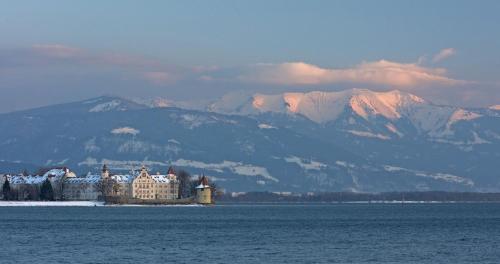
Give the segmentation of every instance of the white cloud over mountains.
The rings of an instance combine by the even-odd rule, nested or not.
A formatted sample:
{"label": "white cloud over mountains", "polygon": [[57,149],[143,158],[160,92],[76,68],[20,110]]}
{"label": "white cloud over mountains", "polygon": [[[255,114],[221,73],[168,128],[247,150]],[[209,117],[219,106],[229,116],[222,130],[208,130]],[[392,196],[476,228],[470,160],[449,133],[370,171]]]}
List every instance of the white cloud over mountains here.
{"label": "white cloud over mountains", "polygon": [[[425,67],[418,63],[405,63],[383,60],[362,63],[349,68],[323,68],[316,65],[303,62],[265,63],[237,66],[231,69],[216,67],[210,67],[200,71],[200,67],[186,68],[173,65],[166,65],[161,62],[137,56],[118,54],[93,53],[79,48],[58,44],[38,44],[32,46],[30,51],[36,56],[40,56],[51,63],[56,64],[62,60],[66,63],[81,64],[90,64],[100,67],[114,68],[115,70],[128,71],[139,78],[154,85],[166,86],[175,82],[184,80],[195,81],[200,80],[214,82],[222,80],[232,82],[256,83],[278,85],[316,85],[342,83],[348,83],[403,87],[412,87],[426,85],[434,85],[449,86],[463,84],[467,82],[448,77],[446,69]],[[444,49],[438,54],[434,56],[433,61],[440,61],[456,53],[453,48]]]}
{"label": "white cloud over mountains", "polygon": [[83,50],[77,48],[59,44],[36,44],[32,46],[33,51],[42,55],[49,56],[51,56],[61,58],[68,58],[80,56],[83,54]]}
{"label": "white cloud over mountains", "polygon": [[464,84],[466,81],[453,79],[446,76],[446,70],[442,68],[429,68],[421,66],[415,63],[400,63],[383,60],[372,62],[365,62],[356,66],[351,68],[333,69],[322,68],[318,66],[301,62],[292,62],[277,64],[257,64],[250,67],[239,76],[237,78],[242,81],[280,85],[311,85],[341,83],[353,83],[379,85],[401,87],[411,87],[425,85],[444,85],[446,86]]}
{"label": "white cloud over mountains", "polygon": [[456,50],[453,48],[447,48],[442,50],[433,57],[433,62],[439,62],[445,60],[445,59],[450,57],[456,54]]}

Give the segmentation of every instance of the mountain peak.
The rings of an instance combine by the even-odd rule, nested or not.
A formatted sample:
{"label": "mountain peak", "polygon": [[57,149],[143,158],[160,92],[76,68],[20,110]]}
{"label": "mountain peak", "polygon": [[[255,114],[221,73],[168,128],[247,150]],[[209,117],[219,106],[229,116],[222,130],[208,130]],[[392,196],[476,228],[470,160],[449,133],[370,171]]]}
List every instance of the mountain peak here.
{"label": "mountain peak", "polygon": [[376,92],[368,90],[355,90],[350,100],[349,104],[353,111],[362,117],[366,119],[371,115],[378,115],[383,116],[389,119],[397,119],[401,117],[401,113],[400,112],[401,108],[411,107],[413,105],[417,105],[426,103],[425,100],[417,96],[404,92],[398,90],[394,90],[386,92]]}
{"label": "mountain peak", "polygon": [[366,89],[353,88],[348,90],[328,92],[324,91],[298,92],[291,92],[271,95],[267,94],[255,94],[252,96],[246,96],[242,94],[227,96],[209,106],[210,111],[238,114],[256,114],[266,112],[272,112],[296,114],[300,114],[318,123],[323,123],[335,120],[346,108],[350,108],[357,114],[366,119],[371,115],[381,115],[390,119],[395,119],[400,117],[399,109],[402,108],[420,104],[426,104],[425,100],[417,96],[404,92],[396,90],[385,92],[377,92]]}
{"label": "mountain peak", "polygon": [[118,111],[122,111],[140,109],[145,108],[145,106],[129,100],[116,96],[112,96],[106,95],[95,98],[92,98],[81,102],[81,105],[90,112],[101,112]]}

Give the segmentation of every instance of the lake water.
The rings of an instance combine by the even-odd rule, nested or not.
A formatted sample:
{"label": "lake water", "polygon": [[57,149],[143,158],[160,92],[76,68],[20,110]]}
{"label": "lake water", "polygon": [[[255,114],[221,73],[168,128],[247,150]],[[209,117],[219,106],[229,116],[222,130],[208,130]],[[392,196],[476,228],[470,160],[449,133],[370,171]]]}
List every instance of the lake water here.
{"label": "lake water", "polygon": [[352,204],[310,205],[222,205],[211,207],[0,207],[0,263],[165,263],[169,262],[186,263],[414,263],[500,263],[500,204]]}

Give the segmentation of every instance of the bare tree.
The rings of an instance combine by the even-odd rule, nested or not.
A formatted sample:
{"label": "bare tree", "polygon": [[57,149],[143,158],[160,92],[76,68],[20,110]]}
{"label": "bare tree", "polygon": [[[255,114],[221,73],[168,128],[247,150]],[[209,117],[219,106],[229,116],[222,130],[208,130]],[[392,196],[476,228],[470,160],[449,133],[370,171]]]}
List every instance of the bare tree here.
{"label": "bare tree", "polygon": [[181,169],[178,173],[177,177],[179,181],[179,185],[178,198],[185,198],[189,197],[193,195],[193,191],[192,190],[194,187],[194,183],[191,179],[191,175],[187,172]]}
{"label": "bare tree", "polygon": [[210,185],[211,191],[211,195],[212,201],[214,201],[216,197],[217,198],[221,197],[224,193],[222,188],[221,188],[214,182],[213,181]]}
{"label": "bare tree", "polygon": [[101,193],[105,201],[106,197],[112,196],[115,196],[118,192],[120,188],[119,184],[115,180],[110,178],[105,178],[107,179],[103,179],[96,184],[96,186],[97,190]]}
{"label": "bare tree", "polygon": [[12,197],[12,191],[11,189],[9,180],[6,178],[4,183],[2,187],[2,191],[4,200],[10,200]]}

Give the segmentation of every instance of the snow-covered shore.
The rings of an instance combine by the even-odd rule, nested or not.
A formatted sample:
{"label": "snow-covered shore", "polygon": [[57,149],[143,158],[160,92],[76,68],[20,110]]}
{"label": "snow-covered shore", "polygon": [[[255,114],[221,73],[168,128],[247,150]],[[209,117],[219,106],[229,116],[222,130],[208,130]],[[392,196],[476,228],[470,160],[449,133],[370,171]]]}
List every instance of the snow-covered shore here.
{"label": "snow-covered shore", "polygon": [[111,204],[105,205],[104,202],[94,201],[0,201],[0,207],[66,207],[88,207],[101,206],[124,207],[204,207],[203,205],[197,204],[172,204],[158,205],[136,204]]}
{"label": "snow-covered shore", "polygon": [[0,201],[0,207],[28,207],[32,206],[47,207],[57,206],[59,207],[64,206],[85,207],[104,206],[104,202],[92,201]]}

